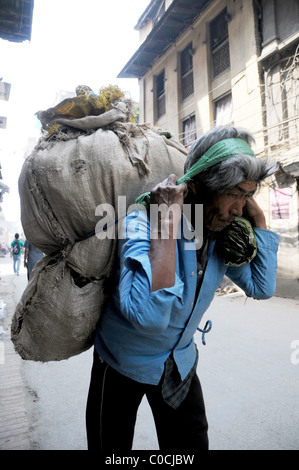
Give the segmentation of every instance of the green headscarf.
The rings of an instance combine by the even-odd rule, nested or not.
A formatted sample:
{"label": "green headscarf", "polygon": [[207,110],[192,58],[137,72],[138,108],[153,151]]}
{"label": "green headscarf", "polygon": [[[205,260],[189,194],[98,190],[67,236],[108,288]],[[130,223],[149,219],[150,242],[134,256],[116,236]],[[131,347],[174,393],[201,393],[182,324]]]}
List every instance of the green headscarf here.
{"label": "green headscarf", "polygon": [[[225,264],[229,266],[241,266],[250,262],[256,256],[257,250],[257,244],[252,226],[248,221],[241,217],[237,217],[233,223],[219,234],[216,245],[216,250],[223,258]],[[245,140],[238,138],[229,138],[220,141],[208,149],[205,153],[182,177],[177,180],[176,184],[186,183],[198,174],[219,163],[233,157],[242,154],[252,157],[256,157],[249,144]],[[136,199],[136,203],[142,204],[146,207],[150,207],[150,191],[140,196]]]}
{"label": "green headscarf", "polygon": [[[217,164],[223,161],[238,155],[243,154],[251,157],[255,157],[255,155],[249,144],[245,140],[238,138],[229,138],[220,141],[208,149],[201,158],[197,160],[195,164],[180,178],[178,179],[176,185],[187,182],[200,173]],[[148,207],[150,203],[150,192],[143,194],[136,199],[136,204],[142,204]]]}

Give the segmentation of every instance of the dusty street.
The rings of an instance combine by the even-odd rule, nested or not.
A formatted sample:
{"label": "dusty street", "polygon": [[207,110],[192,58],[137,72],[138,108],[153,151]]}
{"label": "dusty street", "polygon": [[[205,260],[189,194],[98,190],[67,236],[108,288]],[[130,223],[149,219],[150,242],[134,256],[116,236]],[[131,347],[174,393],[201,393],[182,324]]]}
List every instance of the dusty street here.
{"label": "dusty street", "polygon": [[[201,357],[199,362],[198,371],[204,393],[210,429],[210,450],[243,450],[247,449],[282,450],[299,449],[299,348],[299,300],[274,297],[266,302],[247,299],[241,293],[216,297],[203,321],[211,319],[213,323],[212,331],[206,335],[206,346],[201,345],[201,334],[196,335]],[[92,356],[92,350],[66,361],[45,364],[23,361],[14,353],[8,332],[15,305],[21,296],[27,282],[25,268],[18,277],[13,274],[11,258],[0,258],[0,298],[5,304],[5,318],[0,318],[0,340],[2,355],[0,359],[0,449],[81,450],[86,448],[85,423],[85,405],[88,388]],[[158,449],[153,422],[148,405],[144,400],[139,412],[133,449]]]}

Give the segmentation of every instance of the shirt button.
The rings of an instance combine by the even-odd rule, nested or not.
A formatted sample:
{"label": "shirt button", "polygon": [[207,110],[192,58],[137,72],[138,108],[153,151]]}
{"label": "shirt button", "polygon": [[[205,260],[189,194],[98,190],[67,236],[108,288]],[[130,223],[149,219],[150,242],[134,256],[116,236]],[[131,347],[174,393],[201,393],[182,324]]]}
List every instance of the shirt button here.
{"label": "shirt button", "polygon": [[192,300],[191,305],[192,307],[194,303],[194,302]]}
{"label": "shirt button", "polygon": [[194,271],[192,271],[191,274],[191,276],[194,276]]}

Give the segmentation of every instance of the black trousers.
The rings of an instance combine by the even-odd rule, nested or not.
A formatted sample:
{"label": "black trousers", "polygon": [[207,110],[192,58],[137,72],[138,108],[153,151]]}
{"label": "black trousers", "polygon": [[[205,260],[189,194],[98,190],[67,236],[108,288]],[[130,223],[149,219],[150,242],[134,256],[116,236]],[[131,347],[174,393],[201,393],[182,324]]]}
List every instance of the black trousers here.
{"label": "black trousers", "polygon": [[88,450],[99,451],[131,451],[134,434],[134,430],[138,408],[144,395],[146,396],[152,411],[155,423],[160,450],[165,451],[176,452],[180,450],[189,451],[208,450],[208,428],[202,391],[198,376],[194,376],[188,395],[180,406],[176,410],[169,406],[163,399],[160,386],[142,384],[122,375],[102,361],[95,352],[86,411],[86,419]]}

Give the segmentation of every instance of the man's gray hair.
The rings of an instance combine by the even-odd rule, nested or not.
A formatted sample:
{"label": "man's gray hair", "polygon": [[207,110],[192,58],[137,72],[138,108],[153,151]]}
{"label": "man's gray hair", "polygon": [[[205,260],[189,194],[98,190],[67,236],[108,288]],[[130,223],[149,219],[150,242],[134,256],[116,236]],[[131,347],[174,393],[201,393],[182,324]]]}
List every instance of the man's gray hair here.
{"label": "man's gray hair", "polygon": [[[217,164],[196,176],[193,180],[210,191],[221,193],[238,185],[243,181],[254,181],[259,185],[266,178],[276,172],[278,168],[276,162],[270,162],[264,159],[251,157],[240,153],[240,155],[236,156]],[[219,141],[230,138],[240,138],[246,141],[250,145],[255,142],[251,133],[244,129],[233,127],[224,127],[214,127],[194,142],[187,156],[185,164],[185,172],[191,168],[196,161],[202,157],[207,150]]]}

